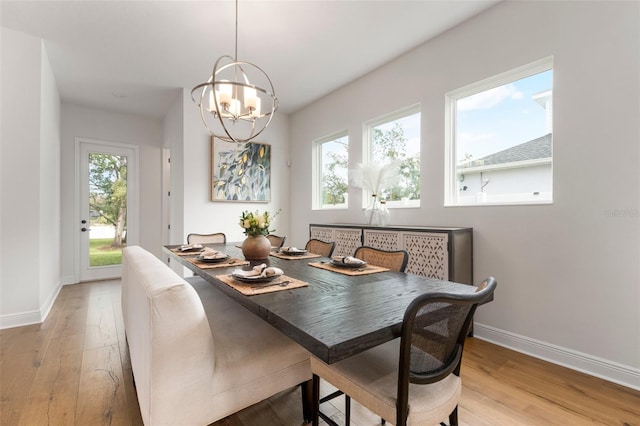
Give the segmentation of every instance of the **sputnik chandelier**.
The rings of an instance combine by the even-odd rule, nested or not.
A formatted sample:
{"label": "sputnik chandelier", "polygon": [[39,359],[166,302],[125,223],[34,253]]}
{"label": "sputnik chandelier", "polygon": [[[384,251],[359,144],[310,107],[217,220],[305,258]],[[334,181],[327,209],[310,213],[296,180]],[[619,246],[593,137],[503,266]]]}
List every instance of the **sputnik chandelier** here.
{"label": "sputnik chandelier", "polygon": [[235,1],[235,48],[234,57],[225,54],[216,60],[212,74],[206,82],[199,84],[192,89],[191,94],[192,99],[199,108],[204,125],[214,137],[230,142],[242,143],[250,141],[264,131],[271,121],[278,106],[278,102],[272,82],[266,73],[259,67],[252,63],[238,60],[237,53],[238,27],[238,0]]}

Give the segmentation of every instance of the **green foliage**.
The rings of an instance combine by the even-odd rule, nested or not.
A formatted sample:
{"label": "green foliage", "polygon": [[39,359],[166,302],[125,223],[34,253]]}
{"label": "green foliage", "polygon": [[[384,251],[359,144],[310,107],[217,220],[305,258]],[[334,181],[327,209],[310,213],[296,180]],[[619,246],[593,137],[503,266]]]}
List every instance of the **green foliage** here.
{"label": "green foliage", "polygon": [[[411,156],[407,155],[407,140],[404,129],[400,123],[394,123],[393,127],[386,131],[373,127],[373,161],[379,164],[385,164],[391,161],[398,161],[400,178],[393,187],[385,189],[382,194],[378,194],[378,199],[396,201],[406,197],[410,200],[420,199],[420,160],[419,155],[415,154]],[[330,152],[327,156],[330,160],[323,178],[323,187],[322,198],[323,204],[335,204],[344,203],[347,190],[347,180],[338,174],[337,170],[345,170],[348,166],[348,146],[344,144],[344,152]]]}
{"label": "green foliage", "polygon": [[126,226],[127,192],[127,158],[123,156],[115,156],[107,154],[98,154],[94,153],[90,155],[89,168],[89,183],[90,187],[89,202],[90,211],[93,219],[114,226],[116,231],[112,246],[121,247],[124,243]]}
{"label": "green foliage", "polygon": [[401,177],[396,185],[391,188],[385,189],[381,195],[381,199],[396,201],[406,197],[410,200],[420,199],[420,160],[419,155],[407,156],[407,139],[405,135],[404,128],[398,123],[394,123],[393,127],[387,131],[383,131],[378,128],[373,128],[373,161],[378,162],[385,163],[391,160],[397,160],[399,163],[400,175]]}
{"label": "green foliage", "polygon": [[273,220],[281,210],[272,215],[267,211],[261,213],[256,210],[255,212],[245,211],[241,214],[240,225],[243,229],[245,235],[250,236],[267,235],[276,231],[273,229],[269,229]]}
{"label": "green foliage", "polygon": [[333,205],[345,203],[345,197],[348,187],[347,179],[339,174],[338,171],[343,170],[347,170],[348,166],[348,148],[347,144],[341,143],[344,149],[344,152],[330,152],[326,155],[330,160],[327,166],[327,172],[323,175],[322,184],[322,203],[326,205],[330,204]]}

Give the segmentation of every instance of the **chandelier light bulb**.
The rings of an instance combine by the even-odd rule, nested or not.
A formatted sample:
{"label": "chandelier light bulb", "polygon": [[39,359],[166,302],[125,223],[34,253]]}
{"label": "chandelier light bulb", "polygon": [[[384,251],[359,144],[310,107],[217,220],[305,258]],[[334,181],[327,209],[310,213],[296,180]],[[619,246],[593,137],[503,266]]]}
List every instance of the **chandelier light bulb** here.
{"label": "chandelier light bulb", "polygon": [[[219,96],[218,100],[221,105],[225,105],[227,106],[231,104],[232,102],[232,96],[233,88],[231,84],[219,84]],[[222,80],[222,82],[227,82],[227,80]]]}

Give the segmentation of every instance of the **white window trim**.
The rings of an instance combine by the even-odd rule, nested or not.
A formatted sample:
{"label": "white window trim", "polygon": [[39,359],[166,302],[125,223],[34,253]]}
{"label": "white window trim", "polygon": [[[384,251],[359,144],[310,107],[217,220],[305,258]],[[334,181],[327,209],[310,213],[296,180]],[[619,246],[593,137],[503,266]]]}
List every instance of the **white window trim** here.
{"label": "white window trim", "polygon": [[[394,121],[420,112],[421,130],[422,134],[422,117],[421,104],[417,103],[367,121],[363,123],[363,141],[362,145],[363,149],[363,161],[366,165],[371,162],[371,155],[372,151],[371,142],[371,128],[392,121]],[[401,208],[420,208],[421,199],[416,200],[398,201],[386,200],[386,207],[392,209]],[[372,195],[370,191],[362,189],[362,198],[363,202],[362,207],[363,210],[367,208]],[[422,146],[420,146],[420,152],[422,156]],[[422,165],[421,167],[421,175],[422,173]]]}
{"label": "white window trim", "polygon": [[312,160],[312,210],[341,210],[348,209],[348,192],[346,195],[346,201],[344,204],[330,205],[322,205],[322,198],[321,184],[322,180],[322,145],[325,143],[331,142],[344,137],[348,137],[349,135],[347,130],[343,130],[317,139],[313,141]]}
{"label": "white window trim", "polygon": [[445,198],[444,207],[503,205],[522,204],[553,204],[552,197],[541,201],[527,200],[520,200],[493,202],[463,203],[458,201],[457,197],[456,162],[456,135],[455,131],[456,123],[456,102],[460,99],[518,80],[553,69],[553,57],[551,56],[528,64],[449,92],[445,93],[445,171],[444,184]]}

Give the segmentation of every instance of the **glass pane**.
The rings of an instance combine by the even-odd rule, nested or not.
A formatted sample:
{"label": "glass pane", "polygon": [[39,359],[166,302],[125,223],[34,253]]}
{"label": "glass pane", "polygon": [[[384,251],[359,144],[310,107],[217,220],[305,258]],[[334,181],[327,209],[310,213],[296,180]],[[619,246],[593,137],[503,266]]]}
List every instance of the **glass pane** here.
{"label": "glass pane", "polygon": [[383,190],[380,200],[395,201],[420,200],[420,114],[419,112],[372,127],[371,131],[372,161],[379,164],[385,164],[391,161],[398,161],[400,178],[394,187]]}
{"label": "glass pane", "polygon": [[127,190],[127,158],[123,156],[115,156],[107,154],[90,153],[89,158],[89,204],[90,220],[89,267],[96,267],[122,264],[122,249],[126,244]]}
{"label": "glass pane", "polygon": [[345,136],[328,142],[322,143],[320,147],[321,153],[321,181],[320,185],[321,191],[321,208],[340,207],[347,207],[348,169],[348,137]]}
{"label": "glass pane", "polygon": [[457,100],[456,105],[456,179],[458,183],[458,203],[467,203],[551,200],[552,186],[552,69]]}

